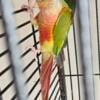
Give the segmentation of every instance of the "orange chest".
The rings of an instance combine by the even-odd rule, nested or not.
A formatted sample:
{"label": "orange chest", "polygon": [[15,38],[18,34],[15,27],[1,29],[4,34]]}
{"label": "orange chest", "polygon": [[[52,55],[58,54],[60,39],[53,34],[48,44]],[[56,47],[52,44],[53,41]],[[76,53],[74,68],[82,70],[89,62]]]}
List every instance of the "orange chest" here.
{"label": "orange chest", "polygon": [[57,16],[54,14],[50,14],[46,13],[48,14],[44,13],[40,13],[37,20],[38,21],[40,36],[40,42],[42,43],[46,41],[53,41],[53,29],[57,19]]}

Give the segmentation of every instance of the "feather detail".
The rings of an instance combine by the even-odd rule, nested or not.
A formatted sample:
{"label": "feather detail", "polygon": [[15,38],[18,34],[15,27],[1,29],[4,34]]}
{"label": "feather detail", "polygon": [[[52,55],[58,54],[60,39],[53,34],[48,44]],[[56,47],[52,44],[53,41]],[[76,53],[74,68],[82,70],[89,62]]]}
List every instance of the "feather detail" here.
{"label": "feather detail", "polygon": [[42,89],[41,87],[42,96],[42,100],[48,100],[48,97],[50,85],[50,79],[52,70],[53,62],[53,55],[49,55],[51,56],[46,60],[45,61],[42,65],[41,68],[40,79],[41,85]]}

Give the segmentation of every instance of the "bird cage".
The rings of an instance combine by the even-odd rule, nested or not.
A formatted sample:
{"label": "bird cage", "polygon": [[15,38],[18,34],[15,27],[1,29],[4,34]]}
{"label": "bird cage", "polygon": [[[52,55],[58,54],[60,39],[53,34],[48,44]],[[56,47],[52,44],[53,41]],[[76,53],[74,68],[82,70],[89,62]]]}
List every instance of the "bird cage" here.
{"label": "bird cage", "polygon": [[[99,94],[100,92],[100,10],[100,0],[77,0],[77,4],[75,12],[74,22],[70,29],[68,37],[68,41],[67,45],[63,48],[62,52],[59,56],[58,59],[58,63],[54,65],[53,66],[50,85],[49,100],[99,100],[100,96]],[[41,93],[40,74],[41,60],[41,56],[42,56],[41,52],[37,52],[35,58],[31,47],[35,47],[33,48],[38,49],[40,48],[38,27],[34,27],[31,23],[29,14],[28,14],[20,7],[24,4],[28,4],[28,0],[0,0],[0,100],[42,100]]]}

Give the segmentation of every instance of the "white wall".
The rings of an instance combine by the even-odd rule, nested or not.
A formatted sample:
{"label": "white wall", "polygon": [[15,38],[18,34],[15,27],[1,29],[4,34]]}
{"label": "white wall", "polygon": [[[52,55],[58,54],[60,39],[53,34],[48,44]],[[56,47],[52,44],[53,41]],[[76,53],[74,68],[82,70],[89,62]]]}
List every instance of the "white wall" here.
{"label": "white wall", "polygon": [[[66,58],[64,64],[65,73],[66,77],[65,76],[66,81],[66,85],[67,95],[68,100],[72,100],[73,97],[73,100],[84,100],[84,97],[83,92],[84,94],[83,86],[83,82],[82,69],[81,64],[80,51],[79,30],[79,25],[77,17],[77,13],[76,11],[75,16],[74,25],[72,26],[70,30],[68,42],[68,45],[65,49],[64,47],[65,57]],[[90,3],[90,12],[91,32],[92,50],[93,68],[93,70],[94,74],[100,74],[99,69],[100,64],[99,66],[100,61],[98,60],[98,56],[99,54],[100,56],[100,50],[99,52],[98,50],[98,33],[99,35],[99,47],[100,45],[100,0],[97,0],[98,4],[98,22],[97,21],[96,8],[95,0],[91,0]],[[4,71],[4,69],[8,68],[5,73],[1,76],[0,77],[0,87],[1,91],[10,83],[11,83],[13,79],[11,73],[11,69],[7,67],[11,64],[10,63],[8,53],[6,53],[1,57],[0,58],[0,72]],[[27,36],[28,35],[32,32],[31,24],[30,23],[26,25],[24,25],[26,26],[17,30],[17,34],[20,40]],[[16,21],[16,26],[17,26],[27,21],[29,21],[29,16],[26,12],[22,12],[18,14],[13,15]],[[4,33],[2,22],[2,19],[0,19],[0,54],[8,49],[7,48],[5,41],[5,36],[1,36],[2,33]],[[95,100],[99,100],[100,96],[99,94],[100,92],[100,76],[98,75],[94,75],[95,90]],[[29,46],[33,45],[34,43],[32,35],[31,37],[22,43],[20,45],[22,51],[21,51],[22,53],[26,51],[26,49],[29,49]],[[3,100],[11,100],[12,96],[15,94],[14,87],[12,84],[9,89],[3,94]],[[25,3],[27,4],[27,0],[21,1],[23,0],[12,0],[14,11],[17,10],[21,9],[21,5]],[[33,54],[34,53],[30,52],[23,58],[24,67],[30,63],[30,62],[33,58]],[[25,73],[26,78],[28,78],[36,68],[37,67],[37,63],[33,63],[28,69]],[[35,75],[27,85],[28,89],[28,92],[32,87],[35,82],[36,82],[39,77],[39,73],[38,71]],[[37,92],[38,91],[40,90],[40,84],[38,84],[36,88],[32,93],[29,98],[29,100],[33,100],[33,99]],[[37,33],[37,38],[39,41],[39,33]],[[52,79],[53,77],[57,71],[57,68],[54,73],[54,75],[52,75]],[[38,100],[41,100],[41,94],[40,96]],[[99,28],[97,29],[97,22]],[[74,31],[76,32],[73,32],[73,28],[74,26]],[[58,79],[58,75],[57,77],[56,81]],[[52,87],[50,91],[50,92],[52,91]],[[69,46],[69,50],[68,52],[68,48]],[[69,54],[70,59],[68,57]],[[70,60],[70,62],[68,61]],[[70,75],[71,73],[71,77]],[[79,96],[80,94],[80,98]],[[60,97],[56,97],[58,98]],[[53,98],[51,99],[53,100]],[[55,99],[57,100],[59,99]],[[38,47],[39,49],[39,46]]]}
{"label": "white wall", "polygon": [[[68,47],[64,48],[66,60],[65,63],[65,68],[66,82],[66,86],[68,98],[68,100],[72,100],[72,96],[73,98],[73,100],[84,100],[84,96],[83,95],[84,91],[83,86],[83,76],[81,76],[82,72],[81,60],[80,55],[80,45],[79,47],[80,43],[79,36],[80,35],[79,30],[79,25],[77,15],[77,11],[76,11],[74,23],[74,26],[75,32],[71,31],[74,29],[72,27],[69,34],[68,45],[69,43],[69,50],[68,52],[67,48]],[[89,7],[90,5],[90,17],[91,33],[91,41],[92,56],[93,72],[95,74],[99,74],[99,75],[94,75],[94,80],[95,96],[95,100],[99,100],[100,98],[100,94],[99,96],[100,90],[100,70],[99,72],[100,63],[99,65],[100,61],[100,57],[99,59],[100,53],[100,0],[95,0],[90,0]],[[97,3],[98,9],[96,13],[96,11],[96,1],[97,1],[98,5]],[[68,57],[68,53],[69,51],[70,61],[70,65],[69,62]],[[71,73],[69,69],[69,68],[71,68]],[[98,27],[97,29],[97,25],[98,23]],[[99,39],[98,41],[98,37],[99,35]],[[75,48],[75,44],[76,42],[76,46]],[[78,71],[77,73],[77,69],[78,67]],[[71,76],[68,75],[72,74],[71,75]],[[98,20],[97,18],[98,15]],[[84,18],[83,20],[85,21]],[[75,39],[74,37],[75,35]],[[98,46],[99,44],[99,48]],[[78,75],[79,73],[79,77]]]}

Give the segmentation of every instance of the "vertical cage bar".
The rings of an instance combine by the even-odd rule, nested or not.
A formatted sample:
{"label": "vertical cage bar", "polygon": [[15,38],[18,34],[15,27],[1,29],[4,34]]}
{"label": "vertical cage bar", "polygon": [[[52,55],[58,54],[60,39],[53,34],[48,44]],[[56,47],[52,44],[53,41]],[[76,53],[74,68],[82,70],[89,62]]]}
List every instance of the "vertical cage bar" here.
{"label": "vertical cage bar", "polygon": [[99,75],[100,73],[100,47],[99,40],[100,42],[99,36],[100,38],[99,33],[99,19],[98,10],[99,12],[98,5],[98,0],[95,0],[95,4],[96,8],[95,7],[96,11],[96,20],[97,26],[96,24],[97,28],[97,37],[98,49],[98,56],[99,68]]}
{"label": "vertical cage bar", "polygon": [[78,99],[81,100],[80,87],[79,72],[79,68],[78,61],[77,52],[76,41],[75,28],[75,24],[73,24],[73,33],[74,45],[75,55],[76,67],[77,75],[77,79],[78,91]]}
{"label": "vertical cage bar", "polygon": [[12,9],[11,0],[0,0],[0,5],[2,13],[3,20],[4,22],[4,26],[6,33],[6,38],[8,39],[6,39],[9,50],[9,54],[12,66],[12,73],[14,78],[16,89],[18,100],[27,100],[27,95],[25,85],[25,81],[24,76],[22,72],[22,65],[20,55],[21,57],[20,52],[18,45],[18,40],[16,35],[14,19],[12,15],[12,11],[13,13]]}
{"label": "vertical cage bar", "polygon": [[1,88],[0,90],[0,100],[4,100],[2,98],[1,92]]}
{"label": "vertical cage bar", "polygon": [[82,53],[81,51],[82,63],[82,64],[84,75],[84,80],[85,96],[85,100],[95,100],[94,91],[94,84],[93,75],[92,62],[91,47],[91,40],[90,29],[89,14],[89,0],[78,0],[77,4],[78,4],[79,17],[80,27],[80,35],[81,49]]}
{"label": "vertical cage bar", "polygon": [[73,95],[73,86],[72,82],[72,78],[71,74],[72,76],[71,66],[71,62],[69,49],[69,40],[67,43],[67,51],[68,57],[69,69],[70,80],[70,84],[71,94],[71,100],[74,100]]}
{"label": "vertical cage bar", "polygon": [[64,73],[64,69],[63,62],[61,58],[61,55],[60,55],[57,60],[58,68],[58,72],[60,84],[60,89],[61,93],[60,91],[61,95],[61,99],[63,100],[67,100],[66,91],[66,87]]}

